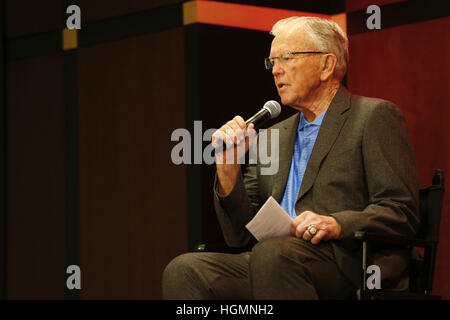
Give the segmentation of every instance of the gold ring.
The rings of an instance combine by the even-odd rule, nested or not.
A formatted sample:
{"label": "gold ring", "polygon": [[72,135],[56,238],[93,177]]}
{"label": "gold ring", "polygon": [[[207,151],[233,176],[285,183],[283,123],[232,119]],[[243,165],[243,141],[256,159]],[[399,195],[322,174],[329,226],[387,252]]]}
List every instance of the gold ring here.
{"label": "gold ring", "polygon": [[314,236],[317,232],[318,230],[314,224],[310,224],[312,225],[308,226],[307,230],[310,235]]}

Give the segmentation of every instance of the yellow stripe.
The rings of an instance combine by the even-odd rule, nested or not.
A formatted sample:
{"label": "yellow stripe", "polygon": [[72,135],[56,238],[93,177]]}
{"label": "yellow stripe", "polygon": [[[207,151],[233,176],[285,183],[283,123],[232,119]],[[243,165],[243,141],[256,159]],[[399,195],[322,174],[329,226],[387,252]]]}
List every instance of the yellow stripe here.
{"label": "yellow stripe", "polygon": [[332,20],[339,24],[345,33],[347,28],[346,21],[346,14],[345,12],[334,15],[330,15],[295,11],[264,7],[252,6],[224,2],[210,1],[189,1],[183,3],[183,24],[187,25],[195,23],[202,23],[213,24],[236,27],[247,29],[264,30],[269,31],[272,25],[279,19],[290,16],[317,16]]}
{"label": "yellow stripe", "polygon": [[342,13],[331,16],[331,20],[335,22],[341,27],[344,32],[347,32],[346,14],[347,13],[344,13],[346,12]]}
{"label": "yellow stripe", "polygon": [[185,25],[192,24],[197,22],[197,1],[189,1],[184,3],[183,4],[183,24]]}
{"label": "yellow stripe", "polygon": [[64,28],[62,32],[63,42],[63,50],[67,50],[76,49],[78,46],[77,29],[70,29]]}

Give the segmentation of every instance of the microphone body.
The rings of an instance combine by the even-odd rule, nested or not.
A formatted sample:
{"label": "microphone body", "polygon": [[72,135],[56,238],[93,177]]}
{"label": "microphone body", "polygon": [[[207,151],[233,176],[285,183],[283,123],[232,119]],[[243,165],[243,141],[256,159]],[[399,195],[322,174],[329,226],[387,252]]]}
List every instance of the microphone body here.
{"label": "microphone body", "polygon": [[[257,112],[257,113],[247,120],[245,122],[247,126],[253,123],[254,125],[254,129],[256,130],[269,120],[278,117],[281,112],[281,106],[277,101],[271,100],[266,102],[261,110]],[[222,147],[226,144],[219,139],[213,144],[214,148]]]}
{"label": "microphone body", "polygon": [[269,120],[278,117],[281,111],[281,107],[278,102],[274,101],[275,100],[270,100],[265,103],[262,109],[246,121],[247,126],[253,122],[255,130],[262,126],[265,123]]}
{"label": "microphone body", "polygon": [[257,129],[270,119],[271,119],[271,115],[269,111],[268,110],[263,108],[250,118],[247,120],[245,122],[247,126],[253,123],[254,124],[254,128]]}

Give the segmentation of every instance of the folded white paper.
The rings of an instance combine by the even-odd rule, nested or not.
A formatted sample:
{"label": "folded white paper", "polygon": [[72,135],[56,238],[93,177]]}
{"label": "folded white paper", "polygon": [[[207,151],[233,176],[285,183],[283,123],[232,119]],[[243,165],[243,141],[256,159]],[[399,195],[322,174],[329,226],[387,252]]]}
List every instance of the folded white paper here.
{"label": "folded white paper", "polygon": [[260,209],[253,219],[245,226],[259,242],[260,241],[269,238],[285,236],[290,236],[290,226],[293,220],[283,208],[278,203],[271,195]]}

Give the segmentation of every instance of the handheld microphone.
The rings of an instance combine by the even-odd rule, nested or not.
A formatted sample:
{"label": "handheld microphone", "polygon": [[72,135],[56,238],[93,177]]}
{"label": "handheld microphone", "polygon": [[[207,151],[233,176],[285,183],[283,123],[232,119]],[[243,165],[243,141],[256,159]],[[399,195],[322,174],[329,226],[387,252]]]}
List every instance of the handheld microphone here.
{"label": "handheld microphone", "polygon": [[263,108],[250,118],[246,120],[246,124],[247,126],[253,123],[254,125],[255,130],[262,126],[264,123],[271,119],[273,119],[279,116],[281,112],[281,108],[280,104],[276,101],[272,100],[268,100],[264,105]]}
{"label": "handheld microphone", "polygon": [[[281,107],[278,102],[273,100],[269,100],[264,104],[263,108],[250,118],[245,121],[247,126],[253,123],[254,125],[254,129],[256,130],[269,120],[275,118],[279,116],[281,112]],[[218,148],[223,146],[224,142],[219,139],[213,145],[214,148]]]}

